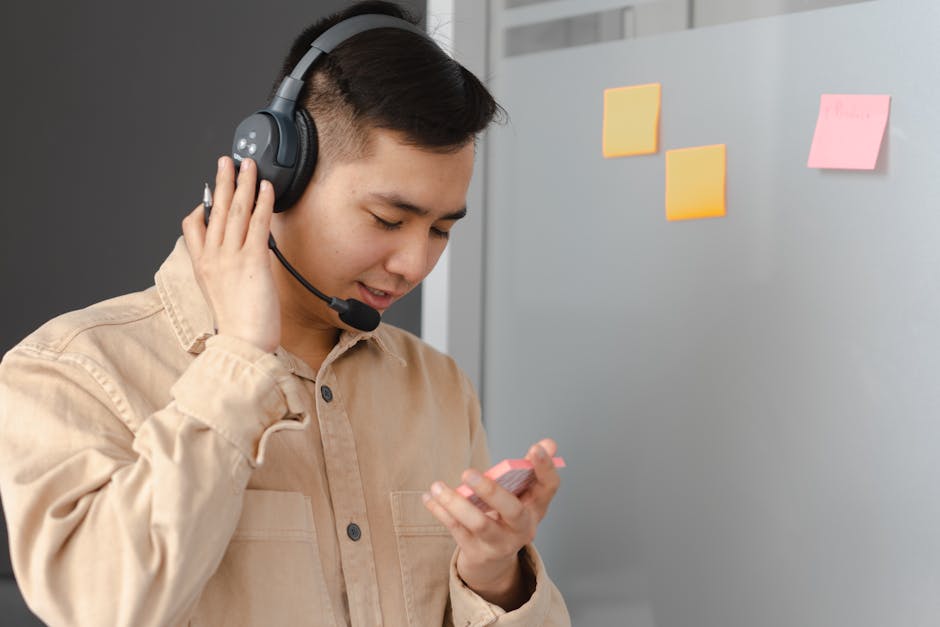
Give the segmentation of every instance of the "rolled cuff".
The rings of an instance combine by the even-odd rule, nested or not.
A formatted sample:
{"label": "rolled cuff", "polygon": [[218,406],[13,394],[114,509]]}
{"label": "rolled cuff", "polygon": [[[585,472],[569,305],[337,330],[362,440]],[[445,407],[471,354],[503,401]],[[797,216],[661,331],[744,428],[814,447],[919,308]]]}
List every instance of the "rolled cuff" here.
{"label": "rolled cuff", "polygon": [[450,566],[450,594],[454,625],[458,627],[484,627],[492,625],[503,627],[529,627],[547,625],[570,625],[570,619],[560,593],[548,577],[541,559],[533,545],[527,545],[520,553],[520,557],[526,561],[526,565],[535,578],[535,589],[528,601],[516,610],[509,612],[498,606],[488,602],[473,591],[460,579],[456,569],[457,551],[453,556]]}
{"label": "rolled cuff", "polygon": [[293,381],[293,376],[274,354],[267,353],[248,342],[231,336],[217,335],[208,339],[205,349],[191,364],[171,388],[171,393],[179,410],[207,425],[226,439],[246,456],[253,467],[263,462],[262,438],[265,430],[286,417],[298,417],[297,381]]}

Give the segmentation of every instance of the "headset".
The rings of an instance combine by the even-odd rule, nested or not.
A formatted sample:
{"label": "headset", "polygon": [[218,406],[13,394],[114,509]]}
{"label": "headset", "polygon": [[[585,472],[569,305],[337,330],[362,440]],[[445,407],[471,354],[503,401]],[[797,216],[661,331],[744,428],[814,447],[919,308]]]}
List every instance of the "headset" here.
{"label": "headset", "polygon": [[[318,139],[315,123],[304,106],[298,106],[297,99],[305,83],[305,79],[317,62],[347,40],[366,31],[383,28],[391,28],[415,33],[426,39],[431,39],[424,31],[410,22],[393,16],[380,14],[363,14],[348,18],[332,26],[315,39],[306,53],[279,85],[275,95],[267,106],[244,119],[236,129],[232,147],[232,157],[238,165],[248,157],[256,162],[258,170],[257,181],[267,180],[272,184],[275,195],[274,213],[280,213],[294,205],[303,193],[312,176],[318,157]],[[378,311],[355,299],[346,300],[328,296],[316,289],[289,264],[278,249],[273,237],[269,235],[269,247],[288,271],[307,289],[337,312],[342,321],[362,331],[373,331],[382,319]]]}

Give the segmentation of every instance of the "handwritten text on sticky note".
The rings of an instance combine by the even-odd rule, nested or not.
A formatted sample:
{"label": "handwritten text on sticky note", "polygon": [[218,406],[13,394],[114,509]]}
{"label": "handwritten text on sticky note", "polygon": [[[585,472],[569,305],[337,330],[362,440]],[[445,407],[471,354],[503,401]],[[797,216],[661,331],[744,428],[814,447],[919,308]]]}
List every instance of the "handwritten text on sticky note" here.
{"label": "handwritten text on sticky note", "polygon": [[844,95],[824,94],[821,98],[819,114],[808,160],[808,168],[871,170],[875,169],[887,122],[890,105],[890,95]]}
{"label": "handwritten text on sticky note", "polygon": [[658,149],[658,137],[661,102],[661,84],[651,84],[605,89],[604,95],[603,140],[603,155],[605,158],[657,153]]}
{"label": "handwritten text on sticky note", "polygon": [[669,221],[719,217],[726,215],[725,197],[726,181],[726,145],[717,145],[671,150],[666,151],[666,216]]}

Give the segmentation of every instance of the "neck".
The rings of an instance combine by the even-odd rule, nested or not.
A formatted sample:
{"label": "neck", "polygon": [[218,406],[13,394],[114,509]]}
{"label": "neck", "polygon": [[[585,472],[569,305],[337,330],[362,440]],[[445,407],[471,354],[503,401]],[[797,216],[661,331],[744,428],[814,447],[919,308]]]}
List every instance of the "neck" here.
{"label": "neck", "polygon": [[323,329],[316,329],[289,324],[286,317],[282,315],[282,338],[281,345],[287,350],[301,359],[315,371],[318,371],[322,363],[336,344],[340,334],[340,330],[335,328]]}
{"label": "neck", "polygon": [[308,292],[271,255],[274,265],[272,267],[279,295],[281,324],[281,346],[302,359],[314,370],[318,370],[322,362],[337,343],[341,333],[333,321],[337,316],[327,305]]}

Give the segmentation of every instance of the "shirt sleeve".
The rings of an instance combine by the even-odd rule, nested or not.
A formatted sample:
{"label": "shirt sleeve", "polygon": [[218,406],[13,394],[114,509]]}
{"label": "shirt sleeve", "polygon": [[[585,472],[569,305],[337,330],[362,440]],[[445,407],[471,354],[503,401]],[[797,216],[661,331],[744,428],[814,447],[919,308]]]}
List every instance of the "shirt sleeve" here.
{"label": "shirt sleeve", "polygon": [[0,368],[0,480],[15,575],[28,605],[43,621],[55,625],[168,625],[184,620],[222,559],[240,515],[244,490],[253,467],[263,460],[263,439],[278,428],[304,428],[293,413],[297,391],[291,389],[291,376],[275,357],[233,337],[215,336],[172,387],[170,404],[148,416],[132,416],[127,394],[100,364],[86,354],[56,350],[37,344],[21,344],[5,356]]}
{"label": "shirt sleeve", "polygon": [[549,578],[539,555],[533,545],[527,545],[521,553],[520,558],[526,560],[526,565],[535,578],[535,589],[529,600],[515,611],[507,612],[500,607],[486,601],[463,583],[456,571],[456,553],[451,561],[450,570],[450,594],[453,611],[454,625],[458,627],[481,627],[488,626],[513,627],[532,627],[536,626],[553,627],[571,626],[571,622],[564,600],[559,590]]}
{"label": "shirt sleeve", "polygon": [[[485,600],[464,584],[458,575],[456,567],[457,555],[456,550],[450,564],[449,584],[453,623],[457,627],[483,627],[488,626],[513,627],[557,627],[570,626],[571,622],[563,596],[548,576],[540,557],[534,546],[530,544],[521,551],[520,557],[535,580],[535,589],[528,601],[514,611],[509,612]],[[469,382],[465,377],[464,382],[470,419],[471,451],[471,466],[486,470],[491,464],[484,429],[482,425],[479,401]]]}

